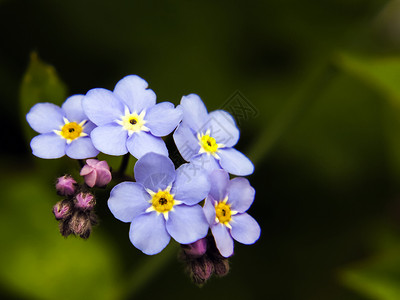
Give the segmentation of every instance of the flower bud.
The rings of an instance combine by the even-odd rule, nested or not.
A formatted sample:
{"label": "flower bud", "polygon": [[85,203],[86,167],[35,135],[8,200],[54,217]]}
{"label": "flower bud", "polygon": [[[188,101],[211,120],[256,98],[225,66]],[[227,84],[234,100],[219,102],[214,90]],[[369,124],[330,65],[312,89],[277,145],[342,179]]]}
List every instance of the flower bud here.
{"label": "flower bud", "polygon": [[228,274],[229,272],[229,260],[226,258],[221,258],[213,261],[214,265],[214,271],[216,275],[222,277]]}
{"label": "flower bud", "polygon": [[89,236],[91,232],[91,225],[90,218],[86,213],[78,211],[72,217],[69,223],[70,229],[75,235],[79,235],[82,238],[87,239]]}
{"label": "flower bud", "polygon": [[204,284],[211,276],[212,275],[214,270],[214,266],[212,262],[207,256],[203,256],[203,257],[194,260],[190,262],[190,275],[194,283],[200,285]]}
{"label": "flower bud", "polygon": [[61,177],[60,177],[57,179],[56,188],[58,194],[62,196],[70,196],[74,194],[76,190],[76,186],[77,182],[69,175],[65,175]]}
{"label": "flower bud", "polygon": [[202,256],[206,253],[207,249],[207,239],[205,238],[203,238],[193,243],[186,245],[182,245],[182,248],[184,252],[188,258],[198,258]]}
{"label": "flower bud", "polygon": [[84,177],[85,183],[90,187],[99,186],[97,187],[102,187],[106,185],[111,181],[112,177],[109,166],[106,161],[100,161],[96,159],[86,159],[86,163],[80,171],[80,175]]}
{"label": "flower bud", "polygon": [[86,193],[80,192],[82,193],[77,194],[74,199],[75,207],[81,210],[90,210],[95,206],[96,202],[94,195],[90,193]]}
{"label": "flower bud", "polygon": [[67,219],[72,213],[72,206],[70,201],[66,200],[64,200],[57,202],[53,207],[53,213],[56,219],[56,220],[60,220]]}
{"label": "flower bud", "polygon": [[59,230],[62,236],[67,237],[71,234],[72,234],[72,231],[70,227],[70,219],[61,219],[59,223]]}

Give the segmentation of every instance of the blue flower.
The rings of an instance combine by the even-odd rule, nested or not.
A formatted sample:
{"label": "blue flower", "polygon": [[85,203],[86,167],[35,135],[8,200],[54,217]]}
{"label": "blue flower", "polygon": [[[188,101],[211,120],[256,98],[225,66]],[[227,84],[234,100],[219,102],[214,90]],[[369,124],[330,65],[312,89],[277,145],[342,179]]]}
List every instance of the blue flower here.
{"label": "blue flower", "polygon": [[211,171],[215,169],[224,169],[230,173],[235,175],[244,176],[253,173],[254,167],[251,161],[244,155],[232,147],[238,142],[239,136],[239,131],[232,116],[228,113],[222,110],[218,110],[208,113],[206,108],[200,97],[194,94],[182,97],[181,103],[178,107],[182,107],[183,111],[183,117],[182,122],[174,133],[174,140],[180,153],[185,160],[201,166]]}
{"label": "blue flower", "polygon": [[148,153],[139,159],[135,165],[134,170],[136,182],[124,182],[119,184],[112,189],[108,203],[109,208],[115,217],[124,222],[131,222],[129,235],[132,244],[146,254],[150,255],[158,253],[166,247],[171,237],[181,244],[190,244],[206,236],[209,227],[202,208],[198,203],[206,197],[210,189],[210,185],[206,171],[194,168],[189,164],[184,164],[176,170],[173,163],[168,157],[154,153]]}
{"label": "blue flower", "polygon": [[100,88],[92,89],[87,93],[83,102],[83,107],[90,120],[98,126],[92,131],[91,136],[93,143],[97,149],[106,154],[113,155],[124,155],[129,151],[134,157],[139,158],[149,152],[153,152],[168,156],[168,151],[164,142],[161,137],[167,135],[175,129],[182,117],[182,112],[181,108],[175,108],[173,104],[168,102],[160,103],[156,105],[156,95],[151,89],[147,89],[148,83],[141,78],[135,75],[129,75],[120,80],[115,87],[113,92]]}
{"label": "blue flower", "polygon": [[260,235],[260,228],[257,222],[249,215],[246,212],[251,205],[254,199],[255,191],[250,185],[247,179],[238,177],[230,180],[228,173],[223,170],[215,170],[210,175],[212,184],[210,192],[205,201],[203,209],[208,221],[217,246],[222,256],[228,257],[233,254],[234,240],[244,244],[252,244],[256,242]]}
{"label": "blue flower", "polygon": [[30,144],[34,155],[41,158],[50,159],[59,158],[66,155],[74,159],[83,159],[96,156],[99,152],[93,145],[89,135],[95,126],[92,122],[89,121],[82,108],[82,103],[83,95],[75,95],[68,98],[61,107],[50,103],[39,103],[33,106],[26,116],[28,123],[34,130],[40,134],[32,139]]}

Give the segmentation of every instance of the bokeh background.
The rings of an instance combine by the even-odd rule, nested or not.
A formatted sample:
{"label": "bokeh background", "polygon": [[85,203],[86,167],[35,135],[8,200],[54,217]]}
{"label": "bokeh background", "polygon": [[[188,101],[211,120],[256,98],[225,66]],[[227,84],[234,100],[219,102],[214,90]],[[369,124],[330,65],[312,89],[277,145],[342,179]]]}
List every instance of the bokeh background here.
{"label": "bokeh background", "polygon": [[[116,0],[112,1],[0,0],[0,109],[1,113],[0,234],[0,299],[7,299],[194,299],[286,299],[329,300],[400,299],[400,1],[368,0],[326,0],[202,1],[182,0],[150,1]],[[223,107],[235,116],[241,131],[241,139],[236,147],[254,161],[256,169],[249,179],[258,194],[249,212],[257,219],[262,229],[261,239],[253,246],[236,245],[230,272],[225,278],[213,278],[201,288],[192,284],[176,257],[176,248],[173,244],[157,256],[147,257],[132,246],[128,238],[129,226],[113,218],[106,207],[107,191],[98,191],[97,212],[101,221],[87,241],[71,237],[65,239],[60,236],[51,208],[59,199],[53,188],[55,178],[67,172],[77,175],[78,164],[70,159],[42,160],[31,155],[29,142],[34,133],[25,123],[25,114],[35,102],[62,103],[68,95],[83,94],[95,87],[113,88],[117,81],[128,74],[137,74],[147,80],[160,101],[169,101],[178,104],[182,95],[199,93],[210,111]],[[113,168],[118,167],[119,159],[109,158]]]}

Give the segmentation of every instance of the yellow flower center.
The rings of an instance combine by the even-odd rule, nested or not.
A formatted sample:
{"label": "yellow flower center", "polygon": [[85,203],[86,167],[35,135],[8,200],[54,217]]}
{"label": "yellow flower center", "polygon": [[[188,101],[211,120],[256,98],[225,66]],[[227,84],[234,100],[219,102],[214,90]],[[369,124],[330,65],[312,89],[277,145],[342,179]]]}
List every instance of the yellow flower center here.
{"label": "yellow flower center", "polygon": [[214,138],[209,136],[210,135],[203,135],[200,139],[200,143],[202,148],[207,152],[213,153],[217,152],[218,148],[218,146],[215,139]]}
{"label": "yellow flower center", "polygon": [[219,149],[220,148],[224,147],[224,144],[217,143],[214,137],[210,136],[210,130],[207,130],[205,134],[201,133],[202,134],[198,133],[197,136],[200,147],[199,153],[205,153],[210,154],[216,158],[219,159],[219,157],[217,153]]}
{"label": "yellow flower center", "polygon": [[225,203],[223,200],[215,205],[216,215],[216,219],[221,223],[225,225],[226,225],[230,222],[232,213],[230,207],[230,205]]}
{"label": "yellow flower center", "polygon": [[138,115],[135,111],[134,113],[130,113],[129,109],[125,106],[125,115],[119,120],[116,122],[119,124],[126,130],[127,130],[129,135],[131,135],[135,132],[144,131],[149,131],[149,129],[145,126],[146,122],[144,119],[145,113],[145,111],[143,111],[139,114]]}
{"label": "yellow flower center", "polygon": [[170,193],[167,189],[163,191],[159,191],[152,196],[151,202],[154,209],[156,211],[160,213],[165,213],[171,211],[175,203],[174,197]]}
{"label": "yellow flower center", "polygon": [[88,134],[84,132],[83,133],[84,127],[84,126],[87,122],[87,120],[84,120],[78,124],[77,122],[71,122],[66,118],[64,118],[64,125],[60,127],[60,130],[53,130],[53,132],[57,134],[63,138],[66,139],[68,144],[72,142],[74,140],[80,137],[87,136]]}
{"label": "yellow flower center", "polygon": [[69,140],[73,140],[81,136],[81,134],[83,131],[83,127],[79,124],[75,122],[71,122],[64,125],[61,130],[61,136],[66,139]]}

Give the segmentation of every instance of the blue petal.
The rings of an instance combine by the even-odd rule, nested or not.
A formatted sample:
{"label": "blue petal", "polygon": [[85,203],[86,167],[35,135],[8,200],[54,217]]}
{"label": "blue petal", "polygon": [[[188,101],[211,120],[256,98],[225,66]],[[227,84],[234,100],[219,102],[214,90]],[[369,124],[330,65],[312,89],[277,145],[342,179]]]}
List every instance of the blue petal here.
{"label": "blue petal", "polygon": [[127,148],[132,155],[138,159],[147,153],[152,152],[167,156],[168,156],[168,151],[166,147],[165,143],[162,138],[153,136],[151,133],[140,131],[141,132],[136,132],[132,134],[132,136],[128,139],[127,144]]}
{"label": "blue petal", "polygon": [[221,167],[218,161],[213,156],[206,154],[208,153],[205,153],[198,155],[191,159],[190,162],[195,165],[199,167],[204,168],[209,174],[215,170],[217,170],[221,169]]}
{"label": "blue petal", "polygon": [[230,147],[234,146],[237,142],[239,138],[239,131],[236,125],[234,120],[230,114],[225,111],[221,110],[217,110],[210,113],[208,117],[209,117],[207,124],[202,131],[209,129],[210,131],[210,135],[215,139],[217,143],[223,143],[226,147]]}
{"label": "blue petal", "polygon": [[36,132],[41,133],[48,133],[54,130],[60,130],[63,125],[65,124],[63,120],[64,114],[61,108],[54,104],[50,103],[38,103],[32,107],[26,116],[26,118],[29,124]]}
{"label": "blue petal", "polygon": [[197,166],[190,163],[188,163],[180,166],[176,171],[176,179],[173,185],[171,192],[175,195],[174,198],[188,205],[192,205],[196,204],[201,201],[207,196],[210,189],[210,182],[206,170],[202,169]]}
{"label": "blue petal", "polygon": [[144,253],[148,255],[153,255],[158,253],[162,251],[168,244],[170,240],[170,236],[166,230],[165,225],[165,220],[162,214],[158,215],[156,212],[152,212],[139,215],[133,220],[131,224],[129,233],[130,239],[133,245]]}
{"label": "blue petal", "polygon": [[220,223],[211,226],[212,235],[213,234],[216,245],[219,251],[222,256],[227,257],[231,256],[233,254],[234,244],[233,240],[226,226]]}
{"label": "blue petal", "polygon": [[64,111],[68,120],[71,122],[75,121],[75,122],[79,123],[84,120],[87,120],[88,118],[84,112],[83,109],[82,105],[82,101],[84,97],[84,95],[73,95],[66,100],[61,107]]}
{"label": "blue petal", "polygon": [[181,105],[183,109],[183,117],[182,121],[186,124],[192,129],[197,132],[206,125],[208,119],[208,115],[207,110],[203,102],[198,95],[194,94],[190,94],[182,97],[181,101]]}
{"label": "blue petal", "polygon": [[132,220],[140,214],[145,212],[145,211],[150,205],[148,201],[151,197],[144,189],[142,185],[138,183],[132,182],[124,182],[117,185],[111,190],[110,197],[108,201],[108,206],[114,217],[124,222],[132,222]]}
{"label": "blue petal", "polygon": [[151,133],[156,136],[165,136],[172,132],[178,125],[182,118],[183,112],[181,107],[175,108],[173,104],[168,102],[164,102],[151,107],[145,116],[145,120],[147,120],[146,126],[150,129]]}
{"label": "blue petal", "polygon": [[93,122],[89,121],[87,121],[84,125],[83,132],[88,133],[86,134],[90,134],[93,129],[97,127]]}
{"label": "blue petal", "polygon": [[220,201],[224,199],[227,194],[227,188],[229,181],[229,175],[225,170],[219,169],[221,170],[215,170],[210,174],[211,186],[210,193],[209,193],[215,200]]}
{"label": "blue petal", "polygon": [[143,79],[136,75],[130,75],[125,77],[118,82],[115,87],[114,92],[129,108],[132,113],[134,112],[139,113],[143,110],[146,110],[155,105],[156,101],[156,95],[151,89],[147,89],[148,83]]}
{"label": "blue petal", "polygon": [[166,225],[167,230],[170,235],[179,243],[183,244],[187,244],[192,243],[206,236],[208,231],[209,226],[202,209],[200,205],[191,206],[181,205],[177,205],[179,206],[174,206],[174,210],[169,212],[169,216]]}
{"label": "blue petal", "polygon": [[122,126],[115,124],[109,124],[97,127],[92,131],[90,135],[94,146],[100,151],[106,154],[113,155],[125,155],[128,151],[126,146],[126,142],[128,137],[128,132],[122,128]]}
{"label": "blue petal", "polygon": [[200,149],[199,142],[195,135],[189,127],[183,123],[181,123],[176,130],[173,135],[174,141],[182,157],[187,161],[188,161],[198,154]]}
{"label": "blue petal", "polygon": [[125,111],[123,102],[110,91],[105,89],[99,88],[89,90],[82,101],[82,106],[85,113],[90,120],[98,126],[104,125],[118,120],[123,116]]}
{"label": "blue petal", "polygon": [[216,214],[215,207],[216,201],[210,194],[205,200],[205,202],[203,208],[204,213],[209,224],[212,225],[215,223]]}
{"label": "blue petal", "polygon": [[65,155],[66,142],[67,141],[60,136],[54,133],[47,133],[36,136],[32,139],[30,145],[32,149],[32,152],[35,156],[46,159],[52,159],[59,158]]}
{"label": "blue petal", "polygon": [[74,159],[84,159],[93,157],[97,156],[99,152],[94,146],[90,138],[91,137],[82,137],[72,141],[66,148],[66,155]]}
{"label": "blue petal", "polygon": [[240,152],[233,148],[223,148],[217,153],[220,157],[220,166],[228,172],[232,174],[240,176],[244,176],[252,174],[254,170],[254,166],[252,162],[244,155]]}
{"label": "blue petal", "polygon": [[136,163],[134,167],[134,173],[136,181],[142,184],[145,188],[149,189],[154,192],[157,192],[159,189],[164,190],[175,180],[176,176],[175,169],[174,165],[170,159],[166,156],[154,153],[148,153],[139,159]]}
{"label": "blue petal", "polygon": [[244,244],[253,244],[259,239],[261,231],[260,227],[256,221],[251,216],[246,213],[242,213],[244,214],[240,214],[232,216],[232,220],[229,224],[232,226],[231,233],[232,237],[237,241]]}
{"label": "blue petal", "polygon": [[228,194],[228,202],[231,206],[231,209],[237,211],[241,213],[247,211],[253,202],[255,195],[255,191],[246,178],[242,178],[236,177],[230,181],[227,188]]}

